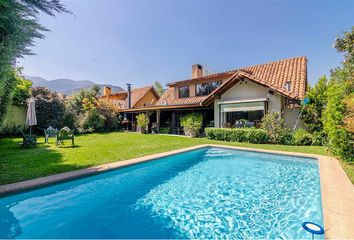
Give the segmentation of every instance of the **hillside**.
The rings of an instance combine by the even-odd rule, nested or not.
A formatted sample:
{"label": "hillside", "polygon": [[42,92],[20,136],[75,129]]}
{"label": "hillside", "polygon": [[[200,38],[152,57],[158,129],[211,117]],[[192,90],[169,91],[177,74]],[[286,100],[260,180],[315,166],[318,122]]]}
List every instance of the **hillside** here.
{"label": "hillside", "polygon": [[29,80],[33,82],[33,86],[38,86],[45,87],[54,91],[65,94],[66,95],[70,95],[78,91],[83,88],[90,88],[95,85],[99,85],[101,88],[101,92],[103,88],[105,86],[111,87],[113,92],[115,92],[123,90],[121,87],[107,84],[98,84],[94,82],[88,80],[74,81],[76,80],[66,79],[65,78],[61,79],[47,80],[41,77],[35,76],[29,76],[25,75],[24,77]]}

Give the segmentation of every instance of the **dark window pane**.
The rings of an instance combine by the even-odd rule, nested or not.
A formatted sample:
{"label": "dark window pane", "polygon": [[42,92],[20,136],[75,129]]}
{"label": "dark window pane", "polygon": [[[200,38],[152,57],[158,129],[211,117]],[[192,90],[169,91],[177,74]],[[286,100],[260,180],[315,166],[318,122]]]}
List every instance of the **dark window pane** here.
{"label": "dark window pane", "polygon": [[219,87],[222,82],[223,81],[215,81],[211,82],[198,84],[196,84],[196,96],[203,96],[208,95],[218,87]]}
{"label": "dark window pane", "polygon": [[182,86],[180,87],[179,88],[179,98],[188,98],[189,96],[189,87],[187,86]]}
{"label": "dark window pane", "polygon": [[230,124],[230,126],[232,126],[234,127],[236,122],[240,120],[246,120],[251,124],[249,125],[257,126],[260,122],[261,120],[264,116],[264,111],[262,110],[258,110],[254,111],[236,112],[227,112],[226,115],[226,122]]}

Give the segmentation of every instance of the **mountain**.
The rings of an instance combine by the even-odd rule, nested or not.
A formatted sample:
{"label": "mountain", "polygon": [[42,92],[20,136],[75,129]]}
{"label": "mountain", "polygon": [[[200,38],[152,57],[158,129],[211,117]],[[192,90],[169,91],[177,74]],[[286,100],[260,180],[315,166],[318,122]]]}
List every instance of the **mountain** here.
{"label": "mountain", "polygon": [[84,88],[84,89],[88,89],[95,85],[99,85],[101,88],[101,93],[102,91],[104,86],[107,86],[112,88],[112,92],[116,92],[124,90],[121,87],[107,84],[98,84],[94,82],[86,80],[77,81],[69,79],[63,79],[47,80],[43,78],[36,76],[32,76],[24,75],[24,78],[33,82],[33,86],[38,86],[45,87],[54,91],[65,94],[66,95],[70,95]]}

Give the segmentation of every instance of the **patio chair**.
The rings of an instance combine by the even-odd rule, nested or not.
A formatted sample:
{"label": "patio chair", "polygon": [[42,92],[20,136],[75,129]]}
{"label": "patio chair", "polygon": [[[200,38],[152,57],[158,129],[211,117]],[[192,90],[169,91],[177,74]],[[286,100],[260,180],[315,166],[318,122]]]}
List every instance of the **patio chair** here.
{"label": "patio chair", "polygon": [[58,130],[50,126],[46,129],[42,129],[44,130],[45,139],[45,143],[49,143],[49,138],[52,137],[54,138],[54,136],[55,138],[58,132]]}
{"label": "patio chair", "polygon": [[25,134],[22,130],[18,128],[19,131],[22,135],[23,141],[21,147],[25,148],[30,147],[35,147],[36,149],[36,145],[37,139],[36,135],[30,134]]}
{"label": "patio chair", "polygon": [[59,146],[59,145],[63,144],[63,141],[66,140],[71,140],[73,148],[74,146],[74,131],[67,127],[65,127],[60,130],[60,131],[57,132],[56,137],[56,144],[58,148]]}

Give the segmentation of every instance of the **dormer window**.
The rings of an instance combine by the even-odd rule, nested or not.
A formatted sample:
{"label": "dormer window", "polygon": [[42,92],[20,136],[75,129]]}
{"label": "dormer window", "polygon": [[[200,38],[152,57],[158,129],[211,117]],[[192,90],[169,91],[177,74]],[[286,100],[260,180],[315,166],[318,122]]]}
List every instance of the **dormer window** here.
{"label": "dormer window", "polygon": [[196,96],[206,96],[208,95],[221,85],[222,81],[213,81],[211,82],[196,84]]}
{"label": "dormer window", "polygon": [[288,81],[284,84],[284,89],[289,92],[291,91],[291,83],[292,82]]}
{"label": "dormer window", "polygon": [[189,96],[189,86],[180,86],[179,89],[179,98],[188,98]]}

